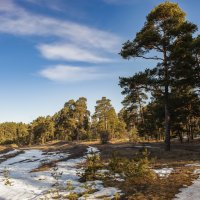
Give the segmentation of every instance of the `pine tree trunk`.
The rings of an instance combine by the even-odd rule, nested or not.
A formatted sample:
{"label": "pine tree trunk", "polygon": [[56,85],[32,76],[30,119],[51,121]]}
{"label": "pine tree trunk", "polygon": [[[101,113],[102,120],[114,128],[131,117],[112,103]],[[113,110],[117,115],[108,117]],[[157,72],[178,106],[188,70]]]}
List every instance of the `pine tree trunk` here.
{"label": "pine tree trunk", "polygon": [[168,86],[165,86],[165,149],[166,151],[170,151],[171,142],[170,141],[170,117],[169,113],[168,98]]}
{"label": "pine tree trunk", "polygon": [[183,138],[182,133],[178,128],[178,132],[180,143],[183,143]]}
{"label": "pine tree trunk", "polygon": [[169,105],[169,76],[168,72],[167,55],[166,49],[167,48],[163,47],[164,57],[164,70],[165,74],[164,72],[165,86],[164,96],[165,102],[165,149],[166,151],[170,151],[170,145],[171,147],[170,140],[170,122]]}

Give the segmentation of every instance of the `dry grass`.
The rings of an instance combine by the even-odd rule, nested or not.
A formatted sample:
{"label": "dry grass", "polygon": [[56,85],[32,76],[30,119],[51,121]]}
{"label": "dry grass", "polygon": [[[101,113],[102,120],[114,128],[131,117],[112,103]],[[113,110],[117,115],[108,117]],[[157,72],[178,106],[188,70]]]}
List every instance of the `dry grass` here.
{"label": "dry grass", "polygon": [[[156,142],[135,144],[124,141],[113,141],[109,144],[103,145],[99,144],[99,141],[85,142],[74,142],[69,143],[61,141],[56,141],[41,145],[35,145],[30,147],[28,146],[21,148],[24,149],[40,149],[46,152],[57,151],[70,154],[70,155],[67,159],[63,159],[64,160],[81,157],[83,156],[86,150],[87,146],[91,145],[97,147],[101,152],[102,158],[105,163],[109,159],[113,152],[118,152],[119,156],[127,158],[134,158],[141,149],[136,146],[143,146],[147,145],[153,147],[148,149],[150,153],[150,157],[154,159],[154,162],[151,163],[153,168],[173,167],[174,170],[169,177],[165,178],[157,178],[148,182],[131,182],[131,180],[127,180],[124,182],[119,182],[111,180],[105,180],[105,184],[109,186],[114,186],[120,188],[125,194],[122,199],[130,199],[138,200],[136,199],[149,200],[166,200],[173,199],[176,193],[178,193],[180,188],[190,185],[197,176],[193,174],[195,167],[189,167],[184,165],[194,163],[200,163],[200,142],[196,142],[189,144],[186,143],[182,144],[177,143],[173,143],[171,152],[165,152],[163,147],[163,143]],[[33,171],[43,171],[47,170],[51,167],[55,166],[58,161],[54,161],[43,165]],[[0,146],[0,151],[6,151],[10,147]]]}
{"label": "dry grass", "polygon": [[156,178],[152,180],[152,179],[148,181],[143,181],[139,180],[138,182],[129,180],[125,180],[125,182],[119,182],[110,180],[106,180],[105,184],[108,186],[114,186],[120,188],[124,193],[125,195],[120,199],[137,200],[169,200],[173,199],[175,196],[179,191],[179,189],[187,186],[191,185],[192,181],[193,180],[197,178],[197,175],[194,175],[193,172],[194,168],[192,167],[182,167],[180,168],[174,168],[174,171],[169,177],[165,178]]}
{"label": "dry grass", "polygon": [[[148,149],[150,153],[150,157],[155,161],[151,164],[153,168],[158,168],[171,167],[175,169],[168,178],[159,178],[152,180],[143,183],[139,181],[137,182],[129,180],[124,182],[118,182],[110,180],[107,180],[106,183],[109,186],[116,186],[122,190],[126,194],[121,199],[148,200],[166,200],[173,199],[175,195],[179,192],[179,189],[192,184],[192,181],[198,177],[193,174],[195,167],[189,167],[184,165],[194,163],[200,163],[200,143],[190,144],[172,144],[172,148],[171,152],[165,152],[162,143],[149,143],[145,145],[153,147]],[[120,144],[98,145],[98,147],[101,151],[102,156],[105,160],[109,159],[109,158],[114,151],[117,152],[120,157],[132,158],[137,155],[138,151],[142,148],[137,148],[135,144],[126,143],[124,144]],[[139,145],[144,145],[143,143]]]}

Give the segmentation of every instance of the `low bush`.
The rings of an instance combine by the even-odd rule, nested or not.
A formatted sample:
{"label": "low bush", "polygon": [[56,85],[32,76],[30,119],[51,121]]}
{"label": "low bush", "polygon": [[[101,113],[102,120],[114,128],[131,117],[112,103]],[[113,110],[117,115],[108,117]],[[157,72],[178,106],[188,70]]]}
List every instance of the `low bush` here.
{"label": "low bush", "polygon": [[156,174],[151,170],[151,166],[150,165],[151,161],[149,158],[149,154],[147,150],[145,148],[143,151],[138,153],[135,158],[131,159],[124,158],[117,156],[117,153],[114,153],[109,161],[109,162],[108,166],[110,171],[113,173],[117,173],[127,180],[131,180],[132,182],[145,181],[151,180],[155,178],[156,178]]}
{"label": "low bush", "polygon": [[95,152],[91,152],[90,154],[86,155],[86,162],[84,164],[83,168],[83,172],[78,174],[80,177],[81,181],[87,181],[96,180],[98,176],[98,169],[99,171],[102,167],[102,163],[99,153]]}

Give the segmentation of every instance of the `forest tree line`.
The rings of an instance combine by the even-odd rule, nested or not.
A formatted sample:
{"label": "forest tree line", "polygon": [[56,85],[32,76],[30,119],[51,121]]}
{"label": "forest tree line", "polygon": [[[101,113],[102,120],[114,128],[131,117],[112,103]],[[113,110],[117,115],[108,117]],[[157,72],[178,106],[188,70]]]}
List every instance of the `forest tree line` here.
{"label": "forest tree line", "polygon": [[[29,124],[10,122],[0,123],[0,144],[8,144],[15,143],[19,145],[44,144],[44,143],[55,140],[73,141],[84,140],[92,140],[101,139],[102,142],[106,142],[112,139],[129,139],[129,141],[137,142],[141,140],[164,140],[164,110],[161,102],[152,98],[152,101],[148,102],[144,101],[143,98],[148,99],[146,95],[140,92],[140,95],[130,104],[126,97],[123,102],[124,107],[117,114],[110,100],[104,97],[96,102],[95,111],[92,116],[87,108],[87,99],[81,96],[77,101],[71,100],[65,103],[63,108],[52,116],[39,117]],[[171,125],[171,136],[179,138],[181,142],[186,138],[188,142],[198,136],[200,132],[200,99],[198,95],[190,92],[186,94],[174,94],[172,103],[173,107],[171,114],[173,119]],[[142,94],[143,99],[141,97]]]}
{"label": "forest tree line", "polygon": [[81,96],[77,101],[71,100],[65,103],[63,108],[52,116],[43,117],[39,117],[33,121],[29,124],[9,122],[3,123],[0,124],[0,143],[3,144],[15,143],[20,145],[37,144],[43,144],[49,141],[56,140],[63,140],[67,141],[84,140],[100,139],[105,142],[111,139],[120,138],[126,137],[126,126],[124,122],[117,114],[114,108],[111,104],[111,101],[105,97],[104,97],[96,102],[95,111],[93,115],[91,116],[90,112],[87,108],[87,99]]}

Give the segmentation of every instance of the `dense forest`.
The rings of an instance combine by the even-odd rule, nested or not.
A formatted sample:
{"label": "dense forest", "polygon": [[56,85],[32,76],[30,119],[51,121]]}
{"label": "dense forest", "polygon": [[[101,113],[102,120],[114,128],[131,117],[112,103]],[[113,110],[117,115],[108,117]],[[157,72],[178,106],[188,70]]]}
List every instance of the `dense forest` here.
{"label": "dense forest", "polygon": [[155,60],[155,67],[150,67],[143,71],[137,73],[130,77],[121,77],[119,84],[123,90],[124,99],[122,103],[123,107],[118,114],[112,105],[110,100],[104,97],[96,102],[95,111],[92,116],[87,108],[87,98],[81,97],[77,100],[70,100],[64,104],[63,108],[52,116],[43,117],[39,117],[29,124],[9,122],[0,124],[0,144],[14,143],[22,145],[27,144],[41,144],[53,140],[63,140],[67,141],[101,139],[104,144],[112,139],[127,138],[132,141],[147,140],[165,140],[166,150],[170,150],[170,137],[179,138],[181,143],[186,138],[188,142],[199,136],[200,130],[200,98],[199,94],[200,80],[200,37],[197,33],[197,26],[186,20],[186,14],[180,9],[178,5],[170,2],[166,2],[157,6],[147,15],[145,24],[142,29],[138,32],[133,40],[125,42],[122,47],[120,54],[124,59],[137,58],[151,60]]}
{"label": "dense forest", "polygon": [[[56,140],[74,141],[79,140],[90,140],[101,139],[102,142],[105,143],[112,139],[129,139],[129,141],[137,142],[141,140],[164,140],[164,109],[161,102],[152,98],[151,102],[144,102],[141,96],[147,100],[147,96],[143,93],[140,93],[135,102],[128,103],[128,95],[123,102],[124,106],[117,114],[110,100],[104,97],[96,102],[95,111],[94,115],[90,115],[90,111],[87,108],[87,99],[81,96],[77,101],[73,100],[66,102],[63,108],[52,116],[43,117],[39,117],[29,124],[10,122],[0,123],[0,144],[8,144],[15,143],[19,145],[42,144],[49,141]],[[171,114],[172,123],[171,124],[171,137],[178,137],[182,143],[184,138],[186,138],[188,142],[198,136],[200,131],[200,100],[197,94],[192,93],[188,93],[188,95],[184,94],[178,96],[174,96],[173,107]]]}
{"label": "dense forest", "polygon": [[29,144],[43,144],[46,142],[54,140],[63,140],[67,141],[82,140],[101,139],[103,143],[111,139],[118,138],[127,137],[126,127],[125,123],[122,118],[118,116],[115,110],[111,104],[111,101],[105,97],[104,97],[96,102],[95,112],[91,117],[90,112],[87,108],[87,99],[81,96],[77,101],[71,100],[65,103],[63,108],[52,116],[43,117],[39,117],[35,120],[29,124],[18,123],[10,122],[0,124],[0,140],[1,144],[15,143],[20,145]]}

